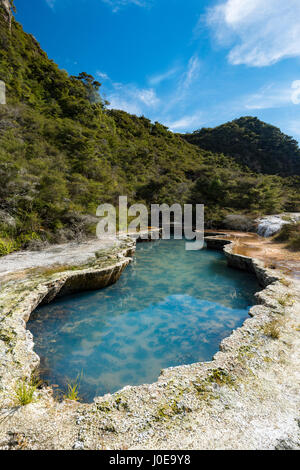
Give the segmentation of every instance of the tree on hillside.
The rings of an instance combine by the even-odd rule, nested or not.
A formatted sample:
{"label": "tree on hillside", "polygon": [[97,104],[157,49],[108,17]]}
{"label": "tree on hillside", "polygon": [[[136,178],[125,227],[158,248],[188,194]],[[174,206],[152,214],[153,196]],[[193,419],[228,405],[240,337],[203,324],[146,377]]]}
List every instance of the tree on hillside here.
{"label": "tree on hillside", "polygon": [[84,84],[87,92],[87,97],[89,100],[91,104],[100,103],[102,103],[101,96],[100,98],[99,90],[101,86],[101,83],[95,80],[95,79],[92,75],[88,74],[86,72],[82,72],[77,76],[70,77],[80,81]]}

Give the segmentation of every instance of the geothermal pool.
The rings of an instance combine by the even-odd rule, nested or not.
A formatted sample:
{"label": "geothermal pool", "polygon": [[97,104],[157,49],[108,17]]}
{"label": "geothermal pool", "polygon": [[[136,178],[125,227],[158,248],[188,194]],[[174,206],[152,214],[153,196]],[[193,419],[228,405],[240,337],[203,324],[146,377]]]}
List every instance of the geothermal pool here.
{"label": "geothermal pool", "polygon": [[163,368],[210,360],[218,350],[220,342],[234,329],[241,326],[254,302],[254,295],[259,289],[256,277],[248,273],[228,268],[223,253],[209,250],[195,251],[185,251],[185,240],[162,240],[152,243],[138,244],[135,259],[116,284],[99,291],[74,295],[60,299],[33,312],[27,328],[34,334],[35,350],[41,359],[41,377],[49,384],[65,392],[66,385],[80,376],[80,396],[85,401],[92,401],[95,396],[112,393],[127,385],[136,385],[155,382]]}

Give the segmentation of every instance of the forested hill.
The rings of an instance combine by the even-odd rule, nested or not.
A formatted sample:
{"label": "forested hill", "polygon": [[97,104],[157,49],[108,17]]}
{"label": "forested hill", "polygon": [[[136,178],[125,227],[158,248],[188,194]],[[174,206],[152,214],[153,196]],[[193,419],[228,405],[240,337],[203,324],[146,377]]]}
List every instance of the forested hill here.
{"label": "forested hill", "polygon": [[254,117],[241,117],[241,118],[214,128],[205,128],[183,136],[187,141],[204,149],[214,152],[222,152],[227,155],[233,157],[238,162],[247,166],[254,171],[269,174],[278,174],[282,176],[300,175],[300,151],[297,141],[281,132],[279,128],[273,126],[265,123]]}
{"label": "forested hill", "polygon": [[128,195],[129,202],[156,203],[204,203],[206,207],[206,221],[208,226],[218,226],[227,213],[259,214],[288,210],[300,210],[299,180],[255,173],[240,165],[233,159],[222,154],[200,149],[158,123],[117,110],[108,110],[99,94],[100,84],[90,75],[83,73],[76,77],[70,76],[49,59],[34,37],[24,32],[21,25],[13,18],[11,23],[0,1],[0,79],[6,83],[7,93],[7,105],[0,105],[0,255],[25,246],[31,247],[45,241],[61,242],[90,233],[95,235],[95,216],[97,205],[106,202],[117,203],[119,195]]}

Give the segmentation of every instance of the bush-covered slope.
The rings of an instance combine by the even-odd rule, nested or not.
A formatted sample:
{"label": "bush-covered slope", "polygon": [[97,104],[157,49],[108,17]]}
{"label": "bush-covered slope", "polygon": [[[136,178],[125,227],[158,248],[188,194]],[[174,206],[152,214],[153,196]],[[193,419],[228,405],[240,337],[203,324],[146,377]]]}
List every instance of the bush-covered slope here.
{"label": "bush-covered slope", "polygon": [[296,223],[298,224],[290,224],[284,225],[282,229],[279,234],[274,237],[275,241],[282,242],[286,243],[288,247],[289,248],[296,251],[300,251],[300,223]]}
{"label": "bush-covered slope", "polygon": [[33,37],[25,32],[13,18],[11,30],[0,10],[0,79],[7,83],[7,105],[0,105],[0,254],[32,244],[32,240],[64,241],[93,230],[95,207],[104,202],[116,203],[119,195],[128,195],[129,202],[161,203],[192,202],[206,203],[206,224],[218,224],[226,214],[231,212],[256,213],[300,209],[299,190],[293,181],[274,176],[256,174],[227,157],[204,150],[190,144],[158,123],[152,123],[144,117],[139,117],[115,110],[107,110],[98,92],[100,84],[87,74],[71,77],[50,60]]}
{"label": "bush-covered slope", "polygon": [[183,136],[187,141],[204,149],[214,152],[222,152],[227,155],[232,156],[238,162],[247,166],[254,171],[269,174],[278,174],[282,176],[300,175],[300,150],[297,142],[290,137],[284,134],[277,128],[261,121],[255,117],[241,117],[241,118],[214,128],[205,128]]}

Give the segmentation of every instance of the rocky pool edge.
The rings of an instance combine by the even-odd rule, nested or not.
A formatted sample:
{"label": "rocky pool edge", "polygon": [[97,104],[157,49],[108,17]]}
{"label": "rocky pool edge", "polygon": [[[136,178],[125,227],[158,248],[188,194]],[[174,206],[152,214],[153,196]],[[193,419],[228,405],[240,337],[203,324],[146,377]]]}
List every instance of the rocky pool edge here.
{"label": "rocky pool edge", "polygon": [[[233,253],[234,242],[212,236],[205,237],[208,249],[223,250],[230,267],[248,271],[255,274],[263,289],[256,294],[257,304],[251,308],[249,317],[244,324],[221,342],[219,351],[210,362],[179,366],[163,370],[156,383],[139,386],[129,386],[114,394],[95,398],[94,404],[56,403],[51,388],[39,390],[35,402],[19,410],[22,415],[31,412],[33,418],[41,408],[60,410],[60,422],[72,422],[70,437],[55,444],[54,436],[45,437],[46,444],[31,444],[30,448],[85,448],[120,448],[128,446],[132,448],[163,448],[160,442],[161,434],[169,434],[168,440],[175,444],[175,448],[182,448],[183,442],[171,437],[182,420],[189,421],[204,408],[208,412],[215,407],[220,400],[220,393],[237,391],[249,384],[249,376],[254,370],[267,369],[273,361],[272,356],[276,356],[276,342],[266,334],[266,328],[273,323],[284,329],[296,312],[294,306],[299,297],[298,286],[278,272],[265,267],[263,262],[249,257]],[[135,249],[135,241],[125,237],[117,251],[103,262],[98,258],[94,266],[45,276],[41,273],[24,281],[4,286],[0,296],[0,406],[4,413],[15,407],[14,392],[17,382],[29,378],[39,365],[39,358],[35,352],[32,335],[25,327],[32,311],[43,301],[50,301],[57,296],[84,290],[104,287],[118,280],[124,269],[130,262]],[[72,437],[75,431],[77,438]]]}

